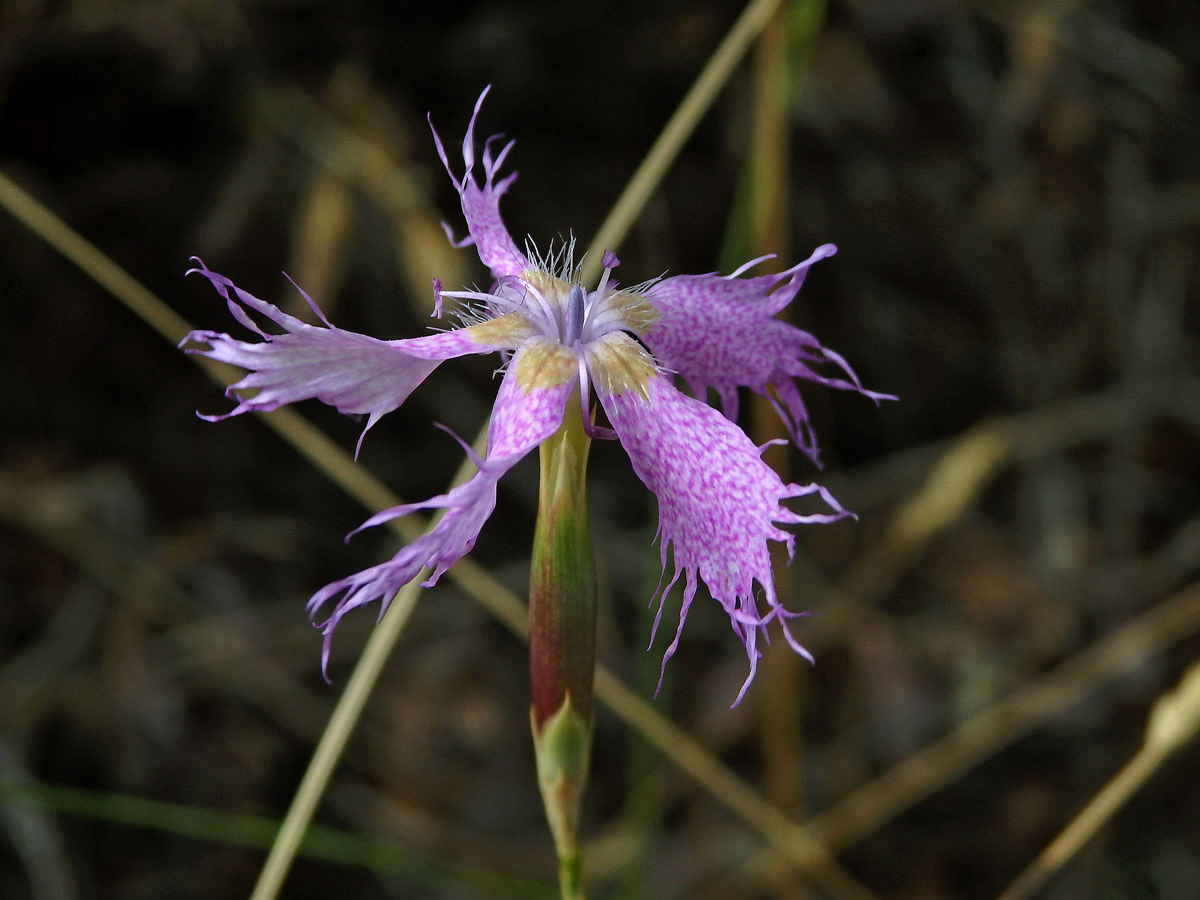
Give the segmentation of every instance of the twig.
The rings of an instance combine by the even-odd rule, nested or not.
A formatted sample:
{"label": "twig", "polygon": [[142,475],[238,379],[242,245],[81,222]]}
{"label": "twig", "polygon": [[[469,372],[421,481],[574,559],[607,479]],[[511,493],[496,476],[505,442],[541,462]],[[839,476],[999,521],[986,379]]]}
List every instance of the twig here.
{"label": "twig", "polygon": [[409,618],[421,589],[421,582],[429,573],[424,569],[420,576],[404,586],[394,598],[386,613],[371,634],[360,658],[320,740],[294,796],[251,895],[251,900],[268,900],[277,896],[318,804],[383,667]]}
{"label": "twig", "polygon": [[1193,738],[1200,729],[1200,662],[1190,668],[1173,691],[1159,699],[1152,710],[1144,744],[1134,756],[1092,799],[1088,804],[1000,896],[997,900],[1022,900],[1032,896],[1086,844],[1137,790],[1141,788],[1171,754]]}
{"label": "twig", "polygon": [[752,0],[713,54],[620,195],[589,246],[580,276],[585,284],[594,281],[600,274],[602,255],[605,250],[615,250],[622,244],[632,225],[690,135],[754,40],[770,19],[781,0]]}
{"label": "twig", "polygon": [[[905,759],[844,798],[831,809],[808,821],[809,831],[828,852],[839,853],[947,785],[984,760],[1077,703],[1099,685],[1137,667],[1154,654],[1200,630],[1200,583],[1196,581],[1052,670]],[[778,861],[762,853],[742,866],[743,877],[766,868]]]}

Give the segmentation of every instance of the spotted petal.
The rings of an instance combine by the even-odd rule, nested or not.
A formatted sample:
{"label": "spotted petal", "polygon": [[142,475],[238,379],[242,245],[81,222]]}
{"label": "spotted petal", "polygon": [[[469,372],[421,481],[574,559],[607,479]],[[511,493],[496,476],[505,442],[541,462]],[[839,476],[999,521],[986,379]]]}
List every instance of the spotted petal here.
{"label": "spotted petal", "polygon": [[312,617],[328,602],[339,596],[328,618],[320,624],[324,635],[322,667],[327,665],[332,634],[341,618],[353,608],[381,600],[381,617],[397,592],[428,566],[433,572],[423,585],[428,587],[473,547],[480,530],[495,508],[497,481],[530,450],[552,435],[560,424],[568,396],[578,383],[576,358],[560,346],[537,338],[526,343],[511,361],[495,403],[489,427],[487,456],[483,460],[471,454],[479,470],[470,480],[446,493],[418,503],[405,504],[385,510],[367,520],[357,531],[423,509],[446,509],[445,514],[433,529],[400,550],[392,559],[325,586],[310,599],[307,609]]}
{"label": "spotted petal", "polygon": [[[664,596],[682,575],[686,581],[676,635],[664,655],[663,668],[675,651],[700,579],[724,609],[749,658],[750,672],[734,703],[739,702],[755,675],[758,657],[757,640],[770,621],[777,620],[789,644],[799,654],[812,659],[791,634],[786,620],[797,614],[786,611],[775,594],[768,541],[784,542],[791,554],[794,538],[778,524],[827,523],[850,515],[822,486],[786,484],[761,460],[761,452],[740,429],[713,408],[676,390],[666,376],[654,372],[646,351],[624,333],[608,334],[589,349],[588,360],[599,399],[637,474],[657,498],[659,509],[659,539],[665,571],[668,545],[672,547],[674,571],[669,583],[660,591],[656,631]],[[783,500],[817,493],[833,512],[801,515],[782,505]],[[759,612],[755,583],[761,586],[768,611]]]}
{"label": "spotted petal", "polygon": [[461,241],[454,241],[449,225],[442,225],[451,241],[457,248],[476,244],[481,261],[488,266],[495,278],[518,275],[529,267],[529,263],[517,247],[504,225],[499,212],[499,202],[517,176],[514,171],[497,182],[496,177],[501,166],[514,145],[514,141],[508,141],[493,159],[492,144],[503,136],[494,134],[485,141],[482,158],[485,182],[480,186],[473,174],[475,160],[474,127],[483,101],[490,89],[490,84],[478,98],[466,132],[462,147],[465,171],[461,179],[452,171],[445,148],[430,119],[430,124],[438,154],[459,195],[469,235]]}
{"label": "spotted petal", "polygon": [[654,284],[644,296],[659,314],[641,336],[663,366],[680,374],[697,397],[704,398],[709,387],[716,389],[727,417],[737,418],[739,385],[769,397],[797,446],[819,466],[817,442],[794,379],[801,378],[833,388],[856,391],[875,401],[896,398],[865,389],[850,366],[840,355],[822,346],[814,336],[774,317],[796,297],[811,264],[837,252],[832,243],[820,246],[808,259],[783,272],[749,278],[738,277],[762,259],[749,262],[727,277],[716,274],[672,276]]}
{"label": "spotted petal", "polygon": [[[225,333],[203,330],[191,331],[181,343],[207,344],[207,349],[192,348],[187,351],[248,369],[248,374],[225,390],[238,404],[227,414],[201,416],[212,422],[250,411],[269,411],[300,400],[315,398],[347,414],[368,416],[363,435],[385,414],[399,407],[419,384],[446,358],[513,348],[525,333],[516,318],[501,317],[472,327],[405,340],[383,341],[333,326],[303,289],[296,287],[323,325],[310,325],[237,287],[227,277],[210,270],[197,258],[197,267],[189,271],[204,275],[225,300],[236,321],[259,336],[261,341],[241,341]],[[283,334],[267,334],[247,313],[252,310],[285,330]],[[258,389],[251,397],[240,397],[236,391]]]}

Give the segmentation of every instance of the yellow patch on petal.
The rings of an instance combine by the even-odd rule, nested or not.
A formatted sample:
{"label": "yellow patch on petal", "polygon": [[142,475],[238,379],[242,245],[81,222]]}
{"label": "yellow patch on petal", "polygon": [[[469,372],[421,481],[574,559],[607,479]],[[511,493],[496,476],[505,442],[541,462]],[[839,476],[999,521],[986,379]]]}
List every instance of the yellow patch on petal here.
{"label": "yellow patch on petal", "polygon": [[558,387],[578,375],[578,362],[574,353],[560,344],[544,338],[536,338],[526,342],[519,357],[514,361],[516,382],[528,395],[532,390]]}
{"label": "yellow patch on petal", "polygon": [[543,270],[531,268],[523,271],[521,275],[521,280],[533,287],[552,303],[569,296],[572,285],[567,281],[557,277]]}
{"label": "yellow patch on petal", "polygon": [[645,334],[659,317],[659,312],[642,296],[619,291],[605,300],[606,309],[615,313],[625,328],[640,335]]}
{"label": "yellow patch on petal", "polygon": [[486,345],[514,349],[535,333],[534,325],[524,316],[514,311],[460,330],[478,343]]}
{"label": "yellow patch on petal", "polygon": [[618,395],[632,392],[648,402],[649,398],[646,386],[651,378],[658,377],[657,367],[650,353],[631,337],[623,332],[610,332],[587,346],[587,362],[590,375],[599,392],[611,395]]}

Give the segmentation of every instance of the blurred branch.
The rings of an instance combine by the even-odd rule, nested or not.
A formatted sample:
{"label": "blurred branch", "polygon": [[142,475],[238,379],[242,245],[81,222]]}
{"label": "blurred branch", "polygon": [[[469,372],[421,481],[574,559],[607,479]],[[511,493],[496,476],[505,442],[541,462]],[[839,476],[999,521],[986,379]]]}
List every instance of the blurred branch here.
{"label": "blurred branch", "polygon": [[1188,670],[1174,690],[1157,701],[1151,713],[1143,746],[1118,774],[1104,786],[1072,821],[997,900],[1022,900],[1032,896],[1073,857],[1120,808],[1157,771],[1170,755],[1194,738],[1200,727],[1200,662]]}
{"label": "blurred branch", "polygon": [[[429,201],[429,190],[407,159],[393,132],[400,131],[399,125],[389,130],[379,121],[386,116],[390,124],[390,108],[361,81],[365,76],[351,70],[331,83],[329,102],[354,117],[349,125],[303,91],[290,86],[263,85],[251,96],[249,111],[294,144],[317,165],[316,184],[329,177],[358,188],[362,195],[385,212],[391,221],[398,247],[400,270],[412,301],[426,312],[432,296],[429,286],[435,274],[449,285],[466,281],[464,257],[448,244],[439,224],[439,217]],[[323,296],[316,287],[307,288],[313,296]],[[302,259],[301,251],[295,250],[292,258]],[[297,283],[309,284],[295,272]]]}
{"label": "blurred branch", "polygon": [[[748,239],[749,250],[742,259],[784,253],[788,234],[789,183],[788,134],[789,61],[788,6],[779,6],[763,29],[755,48],[751,100],[750,141],[740,193],[749,203],[735,203],[724,244],[728,245],[731,232]],[[804,754],[798,671],[801,660],[783,641],[763,649],[762,688],[756,704],[764,789],[772,805],[795,816],[803,815]],[[776,439],[784,437],[780,420],[766,395],[750,397],[750,430],[755,444],[765,448],[762,457],[786,484],[789,480],[788,454],[782,445],[768,446]],[[797,572],[788,566],[788,552],[782,544],[770,545],[776,592],[781,598],[795,595]],[[799,900],[806,891],[794,869],[776,887],[777,897]],[[780,316],[786,319],[794,315],[789,307]],[[748,218],[738,215],[748,206]]]}
{"label": "blurred branch", "polygon": [[[830,853],[844,850],[958,778],[983,761],[1076,704],[1106,681],[1131,671],[1158,652],[1200,630],[1200,582],[1195,582],[1052,670],[967,721],[943,737],[911,755],[808,822],[810,831]],[[765,870],[779,862],[768,854],[760,854],[741,868],[744,876],[757,872],[760,877],[767,877]]]}
{"label": "blurred branch", "polygon": [[1075,704],[1101,684],[1135,668],[1156,653],[1200,630],[1200,582],[1193,583],[1049,672],[957,727],[952,732],[912,755],[856,791],[827,812],[810,821],[810,827],[829,847],[846,848],[921,800],[955,780],[971,768]]}
{"label": "blurred branch", "polygon": [[269,852],[250,900],[269,900],[277,896],[293,860],[303,841],[320,800],[388,658],[411,614],[421,591],[421,583],[430,573],[424,568],[418,577],[401,588],[374,629],[316,747]]}
{"label": "blurred branch", "polygon": [[[33,807],[79,817],[222,844],[264,849],[270,847],[280,823],[272,818],[160,801],[150,798],[0,777],[0,799],[7,805]],[[327,826],[314,825],[309,828],[299,850],[306,858],[371,870],[382,875],[402,876],[410,886],[444,887],[448,884],[462,884],[490,897],[551,897],[543,883],[487,871],[477,865],[456,862],[452,865],[388,842],[374,841]],[[68,894],[52,894],[57,899]]]}
{"label": "blurred branch", "polygon": [[[73,900],[78,894],[70,855],[65,846],[59,829],[44,804],[26,804],[1,803],[0,808],[0,822],[6,833],[12,848],[24,867],[31,900]],[[5,742],[0,742],[0,802],[8,799],[11,785],[29,777],[18,757]]]}
{"label": "blurred branch", "polygon": [[854,505],[854,493],[871,494],[875,502],[914,482],[916,471],[927,470],[918,491],[899,505],[880,541],[861,555],[858,561],[819,604],[822,613],[812,626],[830,634],[876,614],[869,605],[887,592],[935,540],[962,516],[1000,473],[1013,464],[1023,464],[1071,448],[1142,427],[1155,418],[1172,419],[1200,433],[1200,381],[1190,378],[1163,378],[1140,381],[1017,414],[980,423],[950,442],[910,450],[870,469],[827,480],[831,489]]}
{"label": "blurred branch", "polygon": [[596,233],[584,258],[581,279],[585,284],[593,282],[600,274],[602,254],[606,250],[615,250],[620,246],[636,218],[689,137],[761,30],[767,25],[781,0],[752,0],[715,51],[667,123]]}
{"label": "blurred branch", "polygon": [[[897,507],[883,536],[817,605],[821,612],[812,625],[827,634],[861,626],[866,620],[883,629],[892,629],[890,620],[871,606],[904,575],[928,547],[968,510],[999,473],[1012,464],[1027,462],[1080,444],[1122,433],[1159,416],[1174,419],[1200,432],[1200,385],[1190,378],[1146,381],[983,423],[946,445],[913,495]],[[1129,669],[1154,652],[1200,629],[1200,587],[1199,583],[1175,595],[1049,673],[955,729],[952,733],[910,756],[807,823],[826,850],[837,853],[866,836],[1078,700],[1100,682]],[[763,852],[739,870],[766,878],[780,860]],[[928,455],[923,451],[911,451],[903,457],[906,466]],[[878,466],[884,472],[897,464]]]}

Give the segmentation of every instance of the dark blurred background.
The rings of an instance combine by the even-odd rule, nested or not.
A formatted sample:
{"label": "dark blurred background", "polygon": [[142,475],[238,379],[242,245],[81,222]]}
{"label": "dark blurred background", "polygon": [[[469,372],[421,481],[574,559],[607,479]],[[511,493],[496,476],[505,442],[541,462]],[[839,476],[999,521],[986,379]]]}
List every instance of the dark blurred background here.
{"label": "dark blurred background", "polygon": [[[1200,570],[1200,414],[1197,230],[1200,225],[1199,6],[1183,2],[843,2],[793,4],[787,34],[786,263],[831,240],[840,254],[815,267],[791,315],[850,360],[868,386],[903,398],[878,410],[862,398],[806,387],[832,488],[860,521],[802,530],[787,605],[817,613],[796,628],[818,659],[815,669],[774,659],[740,708],[729,710],[746,662],[719,609],[698,602],[656,706],[801,822],[830,811],[862,785],[1126,627],[1193,586]],[[0,210],[0,379],[0,780],[72,789],[0,797],[0,896],[13,899],[245,897],[264,855],[231,825],[215,837],[189,830],[210,812],[281,816],[374,619],[365,611],[340,626],[326,686],[303,603],[316,587],[391,555],[397,541],[382,531],[340,541],[367,514],[253,416],[209,426],[193,415],[230,406],[192,363],[9,214]],[[432,276],[453,287],[486,278],[473,252],[449,249],[437,222],[464,227],[423,117],[456,148],[479,90],[493,83],[478,129],[517,138],[511,166],[522,173],[503,206],[508,228],[541,244],[573,233],[584,245],[740,9],[716,2],[426,4],[10,0],[0,7],[0,168],[199,328],[233,329],[225,308],[202,280],[182,278],[193,253],[255,294],[299,310],[281,269],[307,289],[338,325],[388,339],[421,333],[429,324]],[[300,860],[283,897],[552,896],[554,866],[531,763],[524,645],[448,581],[423,597],[317,819],[388,850],[340,862]],[[842,864],[880,897],[993,897],[1137,750],[1150,706],[1200,652],[1194,614],[1172,628],[1144,629],[1136,657],[1075,683],[1065,702],[993,739],[970,762],[835,846]],[[595,897],[826,897],[768,855],[762,838],[602,707],[585,824]],[[739,67],[620,250],[625,280],[734,267],[743,261],[754,68]],[[1192,747],[1168,762],[1054,882],[1045,896],[1194,898],[1200,888],[1200,757]],[[653,504],[615,446],[594,449],[591,513],[602,577],[601,658],[645,696],[652,694],[665,635],[647,654],[647,602],[658,576]],[[451,362],[367,437],[360,462],[409,500],[443,491],[461,456],[433,420],[472,436],[484,422],[495,391],[494,358]],[[509,476],[474,555],[505,585],[524,591],[536,492],[536,463],[528,459]],[[300,409],[349,450],[360,426],[312,403]],[[788,477],[805,482],[819,475],[793,451]]]}

